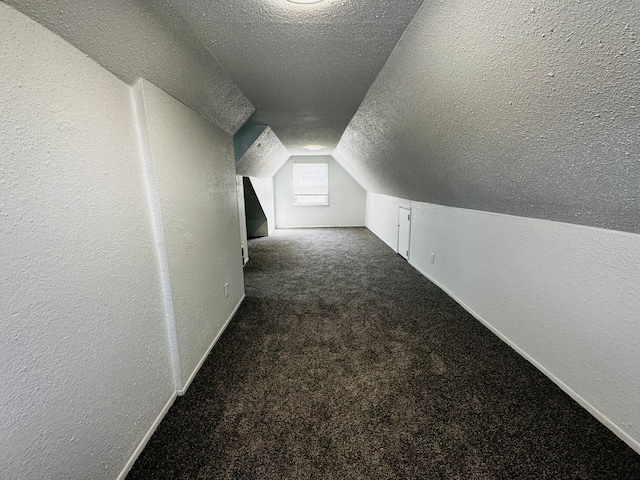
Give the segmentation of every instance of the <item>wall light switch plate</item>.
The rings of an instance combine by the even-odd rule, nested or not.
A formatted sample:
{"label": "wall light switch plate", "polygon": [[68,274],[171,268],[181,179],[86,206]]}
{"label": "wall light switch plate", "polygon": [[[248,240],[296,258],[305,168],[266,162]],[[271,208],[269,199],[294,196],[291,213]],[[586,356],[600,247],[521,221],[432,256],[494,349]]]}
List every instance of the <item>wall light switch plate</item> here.
{"label": "wall light switch plate", "polygon": [[229,296],[229,284],[227,281],[224,286],[224,294],[225,298],[228,298]]}
{"label": "wall light switch plate", "polygon": [[431,263],[434,264],[435,264],[435,253],[432,252],[431,255]]}

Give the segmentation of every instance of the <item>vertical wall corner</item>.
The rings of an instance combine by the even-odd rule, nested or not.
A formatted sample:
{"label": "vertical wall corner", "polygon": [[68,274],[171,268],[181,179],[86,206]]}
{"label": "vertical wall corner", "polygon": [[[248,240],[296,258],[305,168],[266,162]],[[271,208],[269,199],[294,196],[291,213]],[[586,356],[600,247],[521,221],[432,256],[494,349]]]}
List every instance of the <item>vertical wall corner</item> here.
{"label": "vertical wall corner", "polygon": [[145,80],[139,77],[131,90],[140,146],[140,152],[144,166],[145,183],[147,188],[147,196],[155,240],[159,271],[161,282],[162,295],[169,349],[172,367],[172,372],[176,391],[182,391],[183,387],[174,310],[165,238],[161,212],[159,192],[153,162],[151,145],[144,94]]}

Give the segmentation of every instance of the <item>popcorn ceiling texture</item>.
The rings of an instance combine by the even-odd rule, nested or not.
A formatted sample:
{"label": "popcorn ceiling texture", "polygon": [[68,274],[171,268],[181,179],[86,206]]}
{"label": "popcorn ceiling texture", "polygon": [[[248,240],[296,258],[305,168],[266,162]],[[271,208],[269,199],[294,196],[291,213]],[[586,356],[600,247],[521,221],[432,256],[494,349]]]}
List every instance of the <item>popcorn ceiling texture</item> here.
{"label": "popcorn ceiling texture", "polygon": [[633,2],[600,0],[588,3],[558,2],[425,2],[386,63],[348,127],[336,151],[336,158],[370,191],[425,202],[539,218],[640,233],[640,75],[640,11]]}
{"label": "popcorn ceiling texture", "polygon": [[248,0],[228,2],[201,0],[167,0],[182,15],[205,45],[224,66],[244,93],[251,99],[257,110],[252,120],[270,126],[292,155],[309,154],[302,147],[308,144],[321,144],[327,148],[315,154],[330,154],[386,59],[423,0],[406,0],[399,2],[384,0],[328,0],[314,5],[299,5],[283,0]]}
{"label": "popcorn ceiling texture", "polygon": [[127,83],[131,85],[140,77],[145,78],[229,133],[235,133],[256,109],[233,82],[226,71],[193,34],[188,24],[163,1],[143,2],[123,0],[5,0],[11,5],[56,33]]}
{"label": "popcorn ceiling texture", "polygon": [[236,165],[236,171],[239,175],[255,177],[272,177],[279,170],[289,157],[288,151],[273,132],[268,126],[253,143],[239,160]]}

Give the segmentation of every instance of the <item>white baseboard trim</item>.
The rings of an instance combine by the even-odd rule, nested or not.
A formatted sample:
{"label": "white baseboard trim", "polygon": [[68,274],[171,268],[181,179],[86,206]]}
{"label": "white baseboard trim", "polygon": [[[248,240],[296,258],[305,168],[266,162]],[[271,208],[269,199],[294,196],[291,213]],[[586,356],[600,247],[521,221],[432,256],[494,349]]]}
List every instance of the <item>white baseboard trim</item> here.
{"label": "white baseboard trim", "polygon": [[504,342],[550,379],[560,388],[574,400],[640,455],[640,443],[634,439],[562,381],[502,333],[467,305],[449,289],[425,272],[414,263],[410,261],[408,263],[420,273],[441,289],[454,300]]}
{"label": "white baseboard trim", "polygon": [[364,227],[386,244],[390,249],[396,253],[398,253],[397,250],[397,245],[393,245],[387,241],[377,233],[368,226]]}
{"label": "white baseboard trim", "polygon": [[213,348],[224,331],[236,313],[245,298],[246,294],[243,294],[241,298],[231,314],[230,315],[223,326],[218,333],[205,353],[192,373],[181,389],[177,391],[177,396],[183,396],[192,382]]}
{"label": "white baseboard trim", "polygon": [[148,442],[167,413],[177,397],[177,392],[174,391],[165,405],[135,450],[123,469],[118,476],[116,480],[124,480],[138,458],[146,446]]}
{"label": "white baseboard trim", "polygon": [[193,380],[219,338],[226,328],[236,313],[245,298],[245,294],[243,294],[240,300],[218,334],[197,366],[182,390],[177,390],[172,393],[169,399],[137,447],[121,472],[118,476],[116,480],[124,480],[155,431],[179,395],[183,395],[190,384]]}
{"label": "white baseboard trim", "polygon": [[319,225],[289,226],[277,225],[275,229],[294,229],[317,228],[366,228],[366,225]]}

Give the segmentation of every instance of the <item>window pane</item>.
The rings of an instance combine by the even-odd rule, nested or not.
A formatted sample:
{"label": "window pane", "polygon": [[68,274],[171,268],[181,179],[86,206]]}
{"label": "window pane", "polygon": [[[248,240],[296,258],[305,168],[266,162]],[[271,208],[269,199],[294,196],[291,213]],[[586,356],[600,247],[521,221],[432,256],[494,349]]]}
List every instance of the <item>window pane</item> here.
{"label": "window pane", "polygon": [[294,195],[328,195],[328,164],[324,163],[320,164],[305,164],[293,163],[293,179]]}

